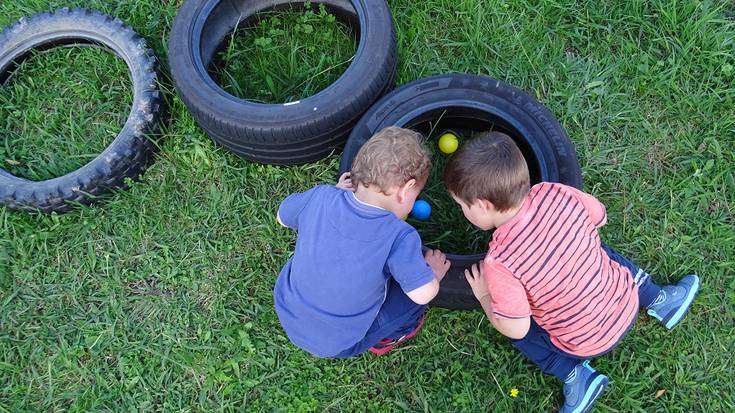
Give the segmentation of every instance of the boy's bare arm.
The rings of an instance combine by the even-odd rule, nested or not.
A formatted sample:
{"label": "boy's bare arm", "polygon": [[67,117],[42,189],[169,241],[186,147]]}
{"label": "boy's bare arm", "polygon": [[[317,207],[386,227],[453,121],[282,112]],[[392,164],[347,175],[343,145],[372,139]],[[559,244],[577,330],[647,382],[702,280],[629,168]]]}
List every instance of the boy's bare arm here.
{"label": "boy's bare arm", "polygon": [[424,285],[406,293],[409,298],[417,304],[422,305],[428,304],[437,294],[439,290],[439,283],[436,278],[428,283]]}
{"label": "boy's bare arm", "polygon": [[513,339],[520,339],[526,336],[530,327],[530,316],[515,319],[496,316],[492,308],[491,295],[485,280],[485,275],[481,265],[475,264],[469,269],[465,270],[465,276],[472,289],[473,293],[480,303],[486,315],[494,327],[502,334]]}

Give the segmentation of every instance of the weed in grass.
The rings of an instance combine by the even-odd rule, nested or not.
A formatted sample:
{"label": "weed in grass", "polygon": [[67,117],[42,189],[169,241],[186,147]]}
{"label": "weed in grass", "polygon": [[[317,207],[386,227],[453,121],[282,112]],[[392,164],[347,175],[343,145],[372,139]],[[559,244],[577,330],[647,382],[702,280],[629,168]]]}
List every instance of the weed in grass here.
{"label": "weed in grass", "polygon": [[301,11],[294,9],[262,13],[253,27],[243,27],[233,32],[228,43],[218,56],[221,63],[217,64],[212,73],[226,91],[237,97],[260,103],[281,103],[299,100],[314,94],[336,81],[352,61],[356,48],[355,36],[346,25],[340,22],[320,4],[316,11],[309,7]]}

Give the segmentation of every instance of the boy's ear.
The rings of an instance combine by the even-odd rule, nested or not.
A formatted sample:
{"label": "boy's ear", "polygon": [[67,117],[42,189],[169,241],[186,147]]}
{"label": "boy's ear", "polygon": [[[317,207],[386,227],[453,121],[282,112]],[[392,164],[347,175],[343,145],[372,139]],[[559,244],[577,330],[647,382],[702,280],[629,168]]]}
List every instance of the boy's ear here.
{"label": "boy's ear", "polygon": [[412,189],[417,185],[417,180],[412,178],[408,181],[399,187],[398,191],[397,192],[398,200],[400,203],[404,203],[408,197],[408,192]]}
{"label": "boy's ear", "polygon": [[491,201],[483,199],[480,199],[476,201],[479,205],[479,206],[484,213],[495,211],[496,209],[494,205]]}

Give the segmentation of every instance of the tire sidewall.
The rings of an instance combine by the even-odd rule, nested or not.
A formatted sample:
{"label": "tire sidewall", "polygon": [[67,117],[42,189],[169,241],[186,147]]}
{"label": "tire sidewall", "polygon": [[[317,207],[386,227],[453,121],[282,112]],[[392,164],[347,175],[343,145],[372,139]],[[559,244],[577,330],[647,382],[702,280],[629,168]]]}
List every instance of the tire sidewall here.
{"label": "tire sidewall", "polygon": [[508,121],[523,134],[537,157],[543,157],[542,174],[544,180],[565,183],[580,189],[582,185],[576,153],[566,132],[555,118],[545,107],[521,90],[498,80],[486,77],[462,74],[451,74],[430,77],[418,80],[405,85],[385,96],[368,111],[357,124],[349,136],[340,161],[340,174],[347,171],[351,168],[352,161],[363,144],[373,135],[387,126],[403,126],[412,118],[411,114],[425,112],[432,109],[455,104],[463,105],[491,113]]}

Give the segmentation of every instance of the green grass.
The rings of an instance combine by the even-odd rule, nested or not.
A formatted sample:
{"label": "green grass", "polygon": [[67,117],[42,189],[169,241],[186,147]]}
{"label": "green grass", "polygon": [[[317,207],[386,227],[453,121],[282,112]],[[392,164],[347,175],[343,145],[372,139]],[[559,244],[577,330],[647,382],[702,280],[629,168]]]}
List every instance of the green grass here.
{"label": "green grass", "polygon": [[[560,384],[524,360],[478,313],[431,309],[424,331],[410,343],[386,357],[363,356],[350,360],[316,360],[290,345],[273,312],[272,289],[276,275],[291,253],[296,234],[278,227],[273,215],[285,195],[334,179],[337,156],[309,165],[285,168],[252,164],[218,148],[196,125],[167,83],[171,115],[157,160],[142,181],[104,203],[62,215],[33,215],[0,210],[0,411],[343,411],[528,412],[551,411],[561,403]],[[605,240],[647,268],[660,283],[672,282],[688,272],[700,273],[704,285],[685,323],[670,333],[644,315],[617,349],[592,363],[611,378],[611,385],[596,405],[599,412],[725,412],[735,410],[732,349],[735,344],[735,218],[735,82],[735,8],[728,2],[642,1],[578,2],[574,1],[390,0],[399,42],[399,83],[450,71],[486,74],[520,87],[540,99],[563,124],[577,147],[587,188],[608,206],[609,223],[601,232]],[[6,25],[26,14],[62,6],[83,5],[115,14],[147,37],[165,63],[167,37],[179,2],[30,0],[0,3],[0,25]],[[41,116],[19,132],[7,129],[9,116],[3,108],[0,135],[3,142],[54,127],[54,119]],[[68,75],[46,78],[59,84],[76,71],[93,77],[88,65],[72,65],[62,54],[42,65]],[[74,110],[74,129],[96,121],[96,112]],[[42,108],[56,96],[41,92],[21,106]],[[3,101],[20,106],[22,97],[12,87],[0,89]],[[96,67],[106,77],[108,64],[100,54]],[[53,144],[38,150],[46,156],[61,149]],[[35,159],[29,155],[12,159],[26,165]],[[87,97],[63,106],[81,108]],[[507,395],[513,386],[521,391],[516,399]],[[30,82],[28,73],[13,82]]]}

